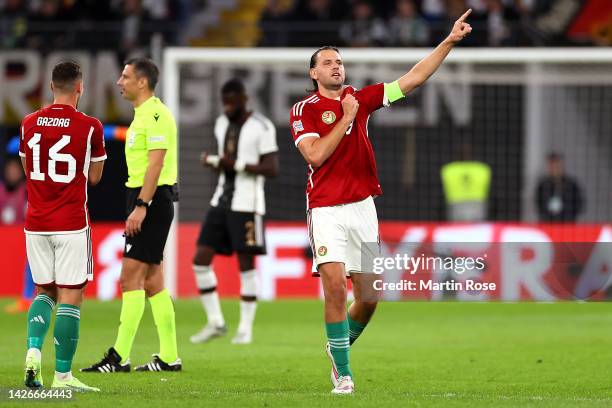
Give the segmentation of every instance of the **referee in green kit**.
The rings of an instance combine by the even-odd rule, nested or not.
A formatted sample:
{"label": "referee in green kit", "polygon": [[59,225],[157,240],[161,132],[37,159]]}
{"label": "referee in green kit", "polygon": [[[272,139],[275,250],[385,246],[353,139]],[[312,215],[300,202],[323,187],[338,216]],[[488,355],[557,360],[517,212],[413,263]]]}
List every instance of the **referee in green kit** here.
{"label": "referee in green kit", "polygon": [[128,216],[125,229],[126,239],[120,281],[123,294],[119,329],[114,347],[110,348],[101,361],[80,371],[105,373],[116,372],[129,372],[131,368],[129,358],[132,346],[145,306],[145,294],[149,299],[160,342],[160,353],[154,354],[152,362],[136,367],[135,371],[181,371],[181,363],[177,351],[175,319],[173,304],[168,292],[164,287],[162,264],[163,252],[174,214],[174,186],[177,180],[177,127],[171,112],[153,93],[160,74],[156,65],[150,59],[138,58],[127,61],[117,84],[124,98],[132,104],[135,111],[134,118],[128,130],[125,146],[125,153],[128,170],[127,191],[127,210]]}

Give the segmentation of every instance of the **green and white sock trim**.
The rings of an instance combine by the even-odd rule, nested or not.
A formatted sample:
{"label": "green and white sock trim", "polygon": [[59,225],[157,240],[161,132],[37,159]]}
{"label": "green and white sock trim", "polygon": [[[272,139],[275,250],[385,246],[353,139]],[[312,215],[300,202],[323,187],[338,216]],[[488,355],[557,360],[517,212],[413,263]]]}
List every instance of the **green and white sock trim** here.
{"label": "green and white sock trim", "polygon": [[328,339],[329,342],[331,347],[337,349],[349,348],[350,344],[349,343],[349,339],[347,336],[346,338],[330,339]]}
{"label": "green and white sock trim", "polygon": [[65,316],[72,317],[76,319],[80,319],[80,309],[74,306],[62,304],[58,307],[57,316]]}
{"label": "green and white sock trim", "polygon": [[50,297],[44,294],[40,294],[36,296],[34,300],[39,300],[44,302],[48,304],[51,309],[52,309],[55,307],[55,303],[53,299]]}
{"label": "green and white sock trim", "polygon": [[352,376],[352,375],[349,365],[349,353],[350,349],[348,321],[346,319],[340,322],[329,323],[325,323],[327,338],[330,345],[330,350],[338,372],[340,376]]}
{"label": "green and white sock trim", "polygon": [[360,323],[354,320],[349,316],[351,315],[347,313],[347,320],[349,324],[349,329],[350,345],[352,345],[362,333],[366,326],[366,325]]}

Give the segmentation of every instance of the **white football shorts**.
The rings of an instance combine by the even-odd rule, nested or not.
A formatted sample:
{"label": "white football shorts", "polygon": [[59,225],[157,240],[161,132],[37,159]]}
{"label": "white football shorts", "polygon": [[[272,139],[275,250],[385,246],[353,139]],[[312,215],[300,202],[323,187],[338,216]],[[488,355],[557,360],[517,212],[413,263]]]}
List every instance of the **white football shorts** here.
{"label": "white football shorts", "polygon": [[93,280],[93,262],[90,229],[88,228],[84,232],[47,235],[26,233],[26,249],[34,283],[40,286],[56,286],[62,288],[81,288],[89,281]]}
{"label": "white football shorts", "polygon": [[[343,262],[347,276],[351,273],[374,273],[370,270],[364,270],[365,264],[362,268],[362,250],[372,252],[373,247],[379,248],[379,234],[377,214],[373,198],[369,197],[362,201],[334,206],[313,208],[308,211],[308,228],[310,243],[313,253],[313,273],[317,273],[319,265],[329,262]],[[362,243],[371,243],[367,246],[362,246]],[[377,255],[368,253],[370,258]]]}

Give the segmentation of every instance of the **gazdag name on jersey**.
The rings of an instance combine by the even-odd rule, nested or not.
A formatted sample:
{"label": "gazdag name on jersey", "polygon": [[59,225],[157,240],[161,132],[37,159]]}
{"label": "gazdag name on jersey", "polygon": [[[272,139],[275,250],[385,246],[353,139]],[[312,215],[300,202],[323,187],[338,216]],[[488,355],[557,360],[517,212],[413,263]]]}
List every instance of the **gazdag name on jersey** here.
{"label": "gazdag name on jersey", "polygon": [[42,117],[38,117],[36,122],[37,126],[46,126],[63,127],[68,128],[70,125],[70,118],[45,117],[40,116]]}
{"label": "gazdag name on jersey", "polygon": [[106,160],[102,123],[95,118],[86,115],[68,105],[54,104],[26,116],[22,121],[19,154],[26,162],[26,170],[28,201],[25,224],[25,231],[29,233],[48,234],[79,232],[85,230],[89,225],[89,218],[87,208],[87,179],[90,162]]}

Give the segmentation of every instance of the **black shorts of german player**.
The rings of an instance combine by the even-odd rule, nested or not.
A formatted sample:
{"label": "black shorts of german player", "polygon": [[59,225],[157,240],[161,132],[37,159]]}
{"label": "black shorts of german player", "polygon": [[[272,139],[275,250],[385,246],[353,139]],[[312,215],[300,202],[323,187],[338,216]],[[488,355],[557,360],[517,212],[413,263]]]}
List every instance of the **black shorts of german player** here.
{"label": "black shorts of german player", "polygon": [[[160,264],[163,259],[163,254],[165,245],[174,215],[174,208],[173,203],[174,191],[172,186],[163,185],[165,186],[158,186],[151,202],[139,233],[131,237],[126,237],[124,252],[123,257],[135,259],[148,264]],[[129,215],[133,210],[137,199],[140,192],[140,188],[127,188],[127,214]]]}
{"label": "black shorts of german player", "polygon": [[218,207],[211,207],[203,222],[198,240],[198,246],[208,246],[213,247],[216,253],[224,255],[230,255],[234,253],[242,253],[258,255],[266,254],[265,240],[264,235],[264,221],[262,216],[258,214],[250,212],[240,212]]}

